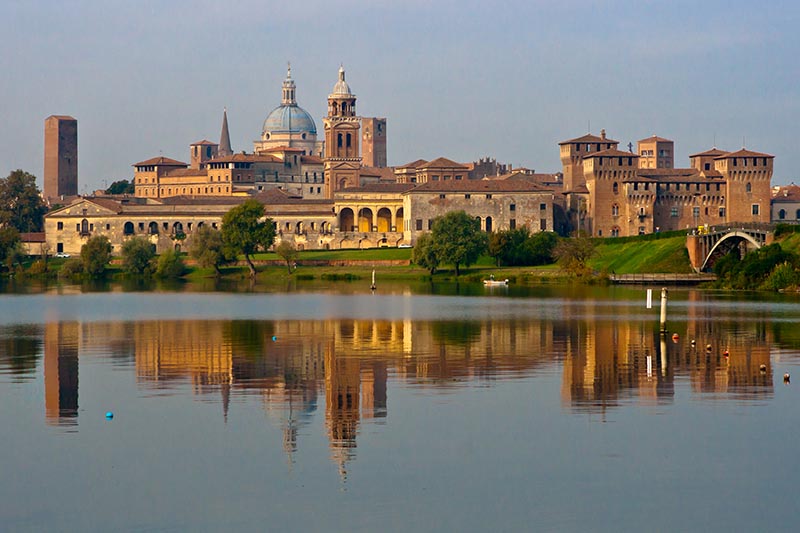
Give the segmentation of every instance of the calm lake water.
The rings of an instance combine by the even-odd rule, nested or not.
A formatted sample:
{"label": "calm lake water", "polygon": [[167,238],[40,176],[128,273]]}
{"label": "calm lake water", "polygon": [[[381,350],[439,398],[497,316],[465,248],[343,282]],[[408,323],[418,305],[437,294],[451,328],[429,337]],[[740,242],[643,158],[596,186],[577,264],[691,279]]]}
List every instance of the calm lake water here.
{"label": "calm lake water", "polygon": [[[383,286],[373,295],[361,284],[291,286],[287,292],[213,292],[198,288],[148,293],[117,287],[67,287],[0,295],[0,424],[2,431],[0,522],[4,531],[265,531],[710,531],[797,530],[800,379],[800,297],[670,290],[668,337],[658,335],[658,290],[654,290],[654,309],[645,309],[645,289],[593,287],[484,290],[483,286]],[[798,383],[784,384],[783,373],[790,373]]]}

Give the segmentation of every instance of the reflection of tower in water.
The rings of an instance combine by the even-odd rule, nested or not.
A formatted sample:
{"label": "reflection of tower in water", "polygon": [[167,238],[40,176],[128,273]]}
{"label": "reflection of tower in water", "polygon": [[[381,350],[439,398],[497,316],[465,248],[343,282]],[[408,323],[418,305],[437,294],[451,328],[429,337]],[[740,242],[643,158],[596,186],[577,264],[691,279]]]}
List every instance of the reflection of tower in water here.
{"label": "reflection of tower in water", "polygon": [[45,406],[45,416],[48,424],[67,425],[73,425],[77,424],[78,408],[78,361],[80,328],[78,323],[59,323],[55,322],[45,325],[44,360]]}
{"label": "reflection of tower in water", "polygon": [[359,420],[360,374],[360,360],[353,358],[337,357],[332,343],[326,347],[325,358],[326,422],[331,451],[331,459],[338,463],[341,474],[346,476],[345,463],[354,456],[353,450],[356,446],[356,438]]}

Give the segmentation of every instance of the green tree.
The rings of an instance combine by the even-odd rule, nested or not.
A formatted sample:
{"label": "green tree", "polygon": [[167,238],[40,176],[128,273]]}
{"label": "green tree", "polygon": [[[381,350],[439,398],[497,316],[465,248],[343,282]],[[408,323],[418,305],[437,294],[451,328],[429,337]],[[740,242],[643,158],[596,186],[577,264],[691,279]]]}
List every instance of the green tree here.
{"label": "green tree", "polygon": [[189,253],[190,257],[196,260],[198,265],[203,268],[214,268],[216,275],[220,275],[220,267],[235,258],[224,245],[222,235],[220,231],[209,226],[204,225],[199,228],[192,237]]}
{"label": "green tree", "polygon": [[106,236],[93,236],[82,246],[80,255],[83,266],[83,271],[91,277],[102,277],[105,273],[106,268],[111,259],[112,251],[112,246]]}
{"label": "green tree", "polygon": [[20,232],[40,232],[43,228],[43,217],[47,210],[46,206],[35,183],[36,177],[22,170],[15,170],[6,178],[0,180],[0,225],[7,225],[15,228]]}
{"label": "green tree", "polygon": [[574,237],[562,239],[557,243],[554,250],[554,254],[558,261],[565,270],[576,275],[584,275],[588,273],[588,262],[594,255],[596,251],[594,241],[584,232],[578,232]]}
{"label": "green tree", "polygon": [[112,194],[116,195],[125,194],[134,194],[135,190],[135,186],[133,182],[124,179],[122,180],[114,181],[105,192],[107,194]]}
{"label": "green tree", "polygon": [[460,265],[467,267],[475,263],[482,253],[486,251],[488,243],[487,235],[480,230],[480,222],[462,210],[449,212],[434,219],[431,231],[440,262],[454,264],[456,276],[460,275]]}
{"label": "green tree", "polygon": [[124,242],[121,249],[122,269],[128,274],[136,276],[149,276],[152,272],[152,265],[155,254],[154,246],[146,237],[135,237]]}
{"label": "green tree", "polygon": [[237,255],[244,255],[252,277],[256,276],[255,266],[252,261],[252,255],[260,250],[266,250],[273,244],[275,237],[275,226],[272,220],[268,218],[262,221],[265,214],[264,205],[254,199],[248,199],[242,204],[233,208],[223,216],[222,225],[222,233],[223,241],[228,248]]}
{"label": "green tree", "polygon": [[20,243],[20,236],[18,231],[13,227],[0,227],[0,265],[8,265],[9,259],[13,263],[16,258],[16,252]]}
{"label": "green tree", "polygon": [[175,279],[179,278],[185,273],[186,269],[181,254],[176,250],[171,249],[166,251],[159,256],[157,265],[156,276],[160,278],[171,279]]}
{"label": "green tree", "polygon": [[274,250],[278,256],[280,256],[285,262],[289,273],[291,274],[292,270],[292,265],[296,260],[299,254],[299,253],[294,244],[289,241],[283,240],[276,246]]}
{"label": "green tree", "polygon": [[542,265],[554,263],[554,252],[559,240],[556,233],[545,231],[533,235],[528,239],[526,244],[530,255],[531,265]]}
{"label": "green tree", "polygon": [[439,255],[436,249],[433,237],[430,233],[424,233],[418,237],[412,252],[412,261],[421,267],[428,269],[432,276],[440,264]]}

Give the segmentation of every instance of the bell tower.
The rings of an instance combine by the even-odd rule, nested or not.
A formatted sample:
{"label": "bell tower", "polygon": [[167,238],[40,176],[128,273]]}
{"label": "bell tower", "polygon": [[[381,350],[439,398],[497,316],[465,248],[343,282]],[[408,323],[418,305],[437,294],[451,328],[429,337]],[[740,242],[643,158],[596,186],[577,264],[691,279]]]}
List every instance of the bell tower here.
{"label": "bell tower", "polygon": [[357,187],[360,183],[360,176],[361,160],[359,143],[361,122],[356,113],[356,97],[351,91],[345,80],[345,71],[343,65],[339,70],[339,78],[328,98],[328,115],[324,119],[326,157],[324,166],[326,197],[332,200],[334,191],[349,187]]}

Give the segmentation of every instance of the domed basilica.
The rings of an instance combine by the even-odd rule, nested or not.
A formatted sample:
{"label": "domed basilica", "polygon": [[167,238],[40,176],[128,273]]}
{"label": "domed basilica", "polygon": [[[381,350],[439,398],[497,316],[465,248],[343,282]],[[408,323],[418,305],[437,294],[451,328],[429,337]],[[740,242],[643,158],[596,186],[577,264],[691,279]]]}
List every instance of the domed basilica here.
{"label": "domed basilica", "polygon": [[282,85],[282,101],[280,105],[272,110],[264,121],[260,140],[254,141],[254,152],[258,153],[270,151],[276,148],[292,148],[302,150],[302,155],[324,156],[324,143],[317,140],[317,132],[316,125],[310,114],[297,104],[296,97],[296,85],[291,76],[291,65],[287,70],[287,76]]}

